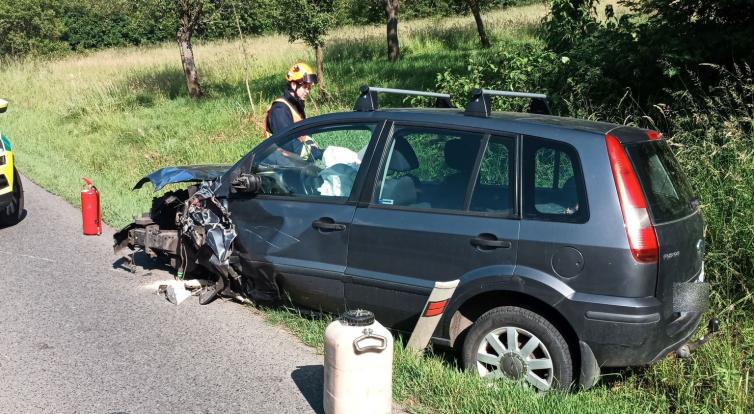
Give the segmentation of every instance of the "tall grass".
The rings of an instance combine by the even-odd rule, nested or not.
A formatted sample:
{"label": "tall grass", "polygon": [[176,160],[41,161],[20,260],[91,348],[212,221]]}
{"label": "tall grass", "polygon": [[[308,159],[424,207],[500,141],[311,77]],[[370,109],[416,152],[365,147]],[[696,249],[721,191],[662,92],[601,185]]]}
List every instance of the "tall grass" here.
{"label": "tall grass", "polygon": [[[245,60],[238,41],[204,43],[195,46],[202,83],[209,97],[199,101],[187,100],[178,52],[173,44],[142,48],[114,49],[52,61],[0,62],[0,94],[11,102],[11,109],[0,118],[0,128],[12,139],[22,173],[77,206],[80,176],[91,177],[102,192],[105,222],[118,228],[149,207],[153,194],[148,190],[130,191],[131,186],[143,175],[166,165],[233,162],[261,140],[263,113],[270,101],[282,91],[282,73],[293,61],[314,59],[312,53],[299,43],[290,44],[281,36],[267,36],[246,40],[252,58]],[[754,202],[751,187],[754,179],[751,70],[728,73],[716,91],[680,91],[673,102],[661,108],[663,115],[649,114],[670,133],[672,144],[703,199],[708,238],[707,270],[714,287],[713,304],[724,325],[721,334],[688,360],[669,358],[651,367],[626,370],[610,374],[595,389],[577,394],[536,395],[509,382],[492,385],[460,372],[454,363],[440,354],[417,358],[396,345],[394,394],[410,411],[451,413],[524,412],[738,412],[754,412],[754,318],[752,314],[751,281],[754,256]],[[328,39],[325,68],[332,100],[309,102],[308,115],[351,109],[361,83],[430,90],[437,82],[437,74],[450,70],[462,73],[478,43],[472,17],[401,22],[400,33],[403,59],[393,65],[385,62],[384,27],[349,27],[333,33]],[[485,14],[485,20],[494,43],[530,42],[535,47],[534,31],[547,10],[542,3]],[[329,320],[304,318],[294,310],[266,310],[269,321],[289,327],[308,344],[321,348],[322,333]],[[601,111],[586,101],[572,101],[574,112],[592,118]],[[255,108],[249,106],[243,79],[249,76]]]}

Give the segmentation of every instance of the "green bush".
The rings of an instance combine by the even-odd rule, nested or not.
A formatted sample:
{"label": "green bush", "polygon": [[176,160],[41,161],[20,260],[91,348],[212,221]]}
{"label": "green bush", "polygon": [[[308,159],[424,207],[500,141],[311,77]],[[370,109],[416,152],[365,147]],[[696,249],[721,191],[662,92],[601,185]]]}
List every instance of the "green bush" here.
{"label": "green bush", "polygon": [[670,97],[664,91],[684,89],[691,80],[686,74],[691,70],[702,84],[713,85],[721,80],[715,71],[697,71],[698,63],[712,63],[731,68],[735,61],[750,62],[754,59],[754,3],[747,0],[732,0],[720,2],[702,2],[694,0],[622,0],[623,4],[629,7],[628,13],[618,16],[611,5],[605,6],[605,19],[599,19],[597,11],[598,0],[550,0],[551,9],[539,32],[548,49],[570,61],[555,77],[564,80],[575,95],[584,95],[592,102],[618,104],[626,95],[626,88],[641,106],[646,107]]}
{"label": "green bush", "polygon": [[67,50],[67,44],[61,40],[61,36],[65,29],[61,16],[62,12],[59,2],[52,0],[17,0],[0,2],[0,55],[10,56],[41,55],[57,54]]}
{"label": "green bush", "polygon": [[[554,53],[546,51],[541,45],[529,42],[508,42],[503,44],[499,44],[491,49],[472,53],[469,57],[466,67],[461,70],[448,69],[437,75],[437,89],[452,94],[454,103],[462,107],[466,104],[471,91],[480,87],[503,90],[539,92],[550,91],[550,74],[557,72],[562,64]],[[492,102],[494,110],[520,110],[528,106],[528,100],[518,99],[497,99]]]}

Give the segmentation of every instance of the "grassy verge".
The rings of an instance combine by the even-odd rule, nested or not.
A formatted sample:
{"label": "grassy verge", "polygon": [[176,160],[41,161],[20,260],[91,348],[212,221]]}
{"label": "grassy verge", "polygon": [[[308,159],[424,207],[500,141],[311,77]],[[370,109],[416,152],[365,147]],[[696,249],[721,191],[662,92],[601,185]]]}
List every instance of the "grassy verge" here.
{"label": "grassy verge", "polygon": [[[53,61],[3,62],[0,71],[1,95],[11,101],[11,110],[0,118],[0,127],[12,139],[21,171],[28,177],[77,206],[81,175],[93,179],[102,192],[105,222],[118,228],[149,207],[153,192],[129,190],[140,177],[165,165],[233,162],[262,139],[261,118],[270,100],[282,91],[282,73],[292,61],[314,59],[310,51],[300,44],[289,44],[284,37],[270,36],[248,40],[247,48],[253,57],[245,61],[239,42],[217,42],[195,46],[201,79],[209,97],[198,102],[186,99],[177,48],[171,44],[146,48],[115,49]],[[510,383],[491,385],[459,372],[455,364],[438,355],[415,357],[396,345],[394,396],[412,411],[449,413],[522,412],[753,412],[754,332],[754,317],[740,305],[719,307],[724,328],[720,336],[688,360],[667,359],[652,367],[624,371],[606,378],[597,388],[583,393],[539,396]],[[401,22],[402,60],[393,65],[385,63],[384,27],[346,28],[331,35],[326,50],[326,68],[332,101],[310,103],[309,116],[352,107],[359,84],[431,90],[440,71],[466,68],[468,56],[479,46],[471,16],[451,19]],[[533,33],[546,8],[539,4],[485,14],[486,24],[495,42],[537,42]],[[296,312],[282,309],[265,311],[268,321],[286,326],[310,346],[321,347],[322,333],[328,321],[304,318]],[[249,103],[244,84],[244,77],[250,80],[253,106]],[[751,255],[751,248],[740,253]]]}
{"label": "grassy verge", "polygon": [[[519,413],[546,412],[569,413],[685,413],[716,412],[747,413],[751,408],[748,381],[748,376],[741,376],[741,368],[737,363],[740,351],[730,345],[736,342],[754,344],[754,329],[750,326],[739,331],[726,330],[687,360],[669,358],[649,368],[640,368],[608,374],[596,388],[575,394],[551,393],[546,396],[536,395],[529,389],[510,382],[489,383],[479,378],[461,371],[448,355],[429,352],[422,356],[415,355],[405,349],[402,343],[396,341],[394,349],[394,398],[402,403],[409,411],[419,413]],[[332,321],[330,317],[317,318],[305,317],[294,308],[265,309],[268,322],[286,327],[306,344],[322,352],[324,329]],[[729,326],[736,321],[724,317],[723,324]],[[736,339],[731,336],[739,334],[745,337]]]}

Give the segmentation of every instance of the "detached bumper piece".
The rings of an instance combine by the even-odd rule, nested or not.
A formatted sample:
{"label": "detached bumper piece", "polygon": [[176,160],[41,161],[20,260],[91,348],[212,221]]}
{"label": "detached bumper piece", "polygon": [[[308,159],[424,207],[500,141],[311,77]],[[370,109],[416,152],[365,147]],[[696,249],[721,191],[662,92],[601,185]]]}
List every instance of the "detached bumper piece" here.
{"label": "detached bumper piece", "polygon": [[151,257],[155,258],[161,254],[177,254],[178,250],[179,240],[178,230],[161,230],[159,225],[155,223],[147,216],[136,220],[128,232],[128,245],[137,246],[141,246],[145,252]]}
{"label": "detached bumper piece", "polygon": [[[194,186],[187,190],[172,191],[154,199],[151,211],[127,226],[114,235],[114,251],[119,254],[128,248],[132,251],[141,250],[152,258],[167,258],[177,271],[176,278],[183,279],[196,274],[206,279],[209,272],[214,283],[202,288],[199,297],[200,304],[208,304],[220,296],[233,299],[243,303],[260,300],[267,301],[280,299],[278,286],[267,274],[250,265],[244,266],[235,249],[236,229],[224,200],[216,197],[215,192],[220,184],[216,181],[205,181],[199,187]],[[130,269],[134,270],[132,252]]]}

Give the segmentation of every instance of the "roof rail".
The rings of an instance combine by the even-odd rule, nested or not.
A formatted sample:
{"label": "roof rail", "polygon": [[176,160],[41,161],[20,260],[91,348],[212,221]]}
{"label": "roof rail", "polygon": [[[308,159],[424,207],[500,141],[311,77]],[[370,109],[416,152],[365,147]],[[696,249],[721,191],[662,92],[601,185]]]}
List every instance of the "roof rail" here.
{"label": "roof rail", "polygon": [[490,101],[492,96],[500,97],[529,98],[531,99],[528,112],[533,113],[549,115],[551,113],[547,101],[547,96],[543,94],[520,92],[503,91],[483,89],[476,89],[472,91],[470,100],[465,109],[464,114],[469,116],[484,117],[489,117],[491,113],[491,105]]}
{"label": "roof rail", "polygon": [[424,96],[437,98],[435,103],[435,107],[442,108],[450,108],[454,107],[450,101],[451,95],[442,93],[386,88],[373,87],[365,85],[360,88],[360,94],[355,104],[354,111],[361,112],[365,112],[376,111],[379,107],[378,93],[385,93],[414,96]]}

